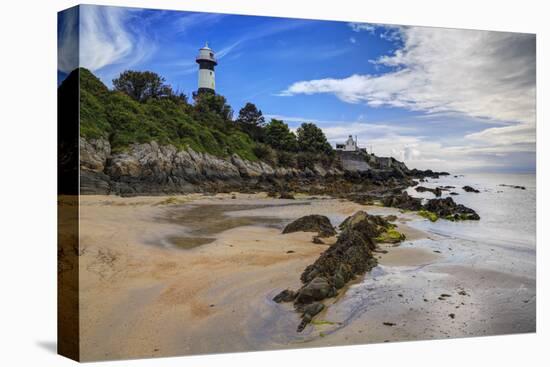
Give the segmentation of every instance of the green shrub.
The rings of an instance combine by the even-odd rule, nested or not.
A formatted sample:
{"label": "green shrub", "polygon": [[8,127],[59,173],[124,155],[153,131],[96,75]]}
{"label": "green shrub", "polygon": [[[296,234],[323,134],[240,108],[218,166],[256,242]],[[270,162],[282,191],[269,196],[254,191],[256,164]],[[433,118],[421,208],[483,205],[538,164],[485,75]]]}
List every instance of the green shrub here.
{"label": "green shrub", "polygon": [[317,161],[317,157],[315,153],[307,152],[301,152],[296,155],[297,167],[301,170],[308,168],[312,170],[313,170],[314,166]]}
{"label": "green shrub", "polygon": [[259,143],[254,146],[253,151],[255,155],[258,159],[263,161],[273,166],[278,164],[277,163],[277,155],[276,151],[269,146],[268,145]]}
{"label": "green shrub", "polygon": [[297,164],[296,159],[296,155],[290,152],[284,151],[277,151],[277,160],[279,165],[285,167],[292,168],[296,168]]}

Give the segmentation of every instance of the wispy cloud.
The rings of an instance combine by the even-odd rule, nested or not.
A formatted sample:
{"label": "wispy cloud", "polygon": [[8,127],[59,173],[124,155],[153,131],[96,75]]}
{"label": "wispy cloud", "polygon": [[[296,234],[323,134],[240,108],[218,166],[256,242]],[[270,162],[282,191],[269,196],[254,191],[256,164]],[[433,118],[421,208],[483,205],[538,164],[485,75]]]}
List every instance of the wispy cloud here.
{"label": "wispy cloud", "polygon": [[239,38],[226,45],[216,52],[217,59],[223,58],[244,44],[253,41],[258,40],[284,32],[290,31],[307,25],[312,23],[306,21],[298,20],[279,20],[268,26],[264,25],[255,29],[251,29]]}
{"label": "wispy cloud", "polygon": [[475,141],[490,143],[498,142],[499,146],[511,147],[514,145],[530,144],[532,150],[535,151],[536,135],[536,127],[532,124],[521,124],[502,127],[495,127],[483,130],[479,132],[466,135],[466,139],[469,139]]}
{"label": "wispy cloud", "polygon": [[374,34],[374,33],[376,29],[376,25],[367,23],[363,23],[351,22],[352,23],[348,23],[349,27],[355,32],[359,32],[364,31]]}
{"label": "wispy cloud", "polygon": [[228,55],[228,54],[244,42],[252,40],[246,37],[243,38],[238,40],[232,43],[225,46],[221,49],[216,52],[216,58],[221,59]]}
{"label": "wispy cloud", "polygon": [[[154,44],[143,29],[143,23],[138,26],[131,23],[134,16],[139,10],[135,9],[87,5],[80,5],[78,15],[66,17],[60,27],[61,31],[59,37],[59,70],[67,72],[76,67],[75,63],[65,51],[74,45],[75,37],[79,37],[79,65],[95,72],[107,66],[115,64],[121,64],[127,67],[134,65],[147,58],[155,48]],[[80,28],[74,24],[79,15]]]}
{"label": "wispy cloud", "polygon": [[222,14],[212,13],[192,13],[178,17],[174,22],[174,31],[178,33],[186,33],[192,29],[199,26],[202,27],[208,27],[222,20],[226,15]]}
{"label": "wispy cloud", "polygon": [[68,73],[78,67],[78,11],[78,7],[74,7],[63,12],[58,25],[58,70]]}

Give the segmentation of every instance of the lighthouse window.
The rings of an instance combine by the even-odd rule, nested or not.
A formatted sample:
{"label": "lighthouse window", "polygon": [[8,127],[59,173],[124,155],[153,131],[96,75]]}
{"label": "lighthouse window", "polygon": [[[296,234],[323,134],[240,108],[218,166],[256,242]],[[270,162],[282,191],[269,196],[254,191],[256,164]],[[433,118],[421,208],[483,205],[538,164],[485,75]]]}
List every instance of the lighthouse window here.
{"label": "lighthouse window", "polygon": [[210,71],[210,75],[212,75],[212,71]]}
{"label": "lighthouse window", "polygon": [[214,56],[214,55],[211,51],[210,56],[212,59]]}

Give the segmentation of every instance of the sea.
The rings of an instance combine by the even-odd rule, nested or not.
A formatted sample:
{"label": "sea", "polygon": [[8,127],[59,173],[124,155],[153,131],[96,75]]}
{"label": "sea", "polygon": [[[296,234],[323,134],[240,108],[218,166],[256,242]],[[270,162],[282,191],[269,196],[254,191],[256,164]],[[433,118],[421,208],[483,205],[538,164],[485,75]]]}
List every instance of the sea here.
{"label": "sea", "polygon": [[[441,176],[437,179],[429,179],[419,185],[431,188],[446,186],[455,186],[448,191],[443,191],[442,197],[451,196],[455,202],[466,206],[475,210],[482,218],[478,221],[454,222],[443,220],[432,222],[426,220],[413,222],[413,226],[426,231],[450,237],[470,240],[487,244],[514,247],[523,247],[534,250],[536,245],[536,174],[465,174],[457,175]],[[419,193],[413,188],[408,188],[408,193],[412,196],[428,199],[434,198],[433,194],[429,192]],[[470,186],[480,191],[479,193],[470,193],[463,190],[466,185]],[[525,190],[517,188],[511,186],[522,186]],[[460,195],[450,195],[451,191]]]}

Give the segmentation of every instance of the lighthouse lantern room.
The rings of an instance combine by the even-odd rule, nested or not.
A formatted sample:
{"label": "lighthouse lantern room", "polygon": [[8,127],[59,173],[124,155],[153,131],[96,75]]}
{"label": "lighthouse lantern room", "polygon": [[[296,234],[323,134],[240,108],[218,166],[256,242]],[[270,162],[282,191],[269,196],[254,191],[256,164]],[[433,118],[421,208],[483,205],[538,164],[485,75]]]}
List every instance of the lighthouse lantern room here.
{"label": "lighthouse lantern room", "polygon": [[215,93],[215,74],[214,69],[217,64],[214,52],[211,48],[210,49],[207,42],[205,46],[199,49],[199,54],[196,59],[196,61],[199,65],[198,86],[198,93]]}

